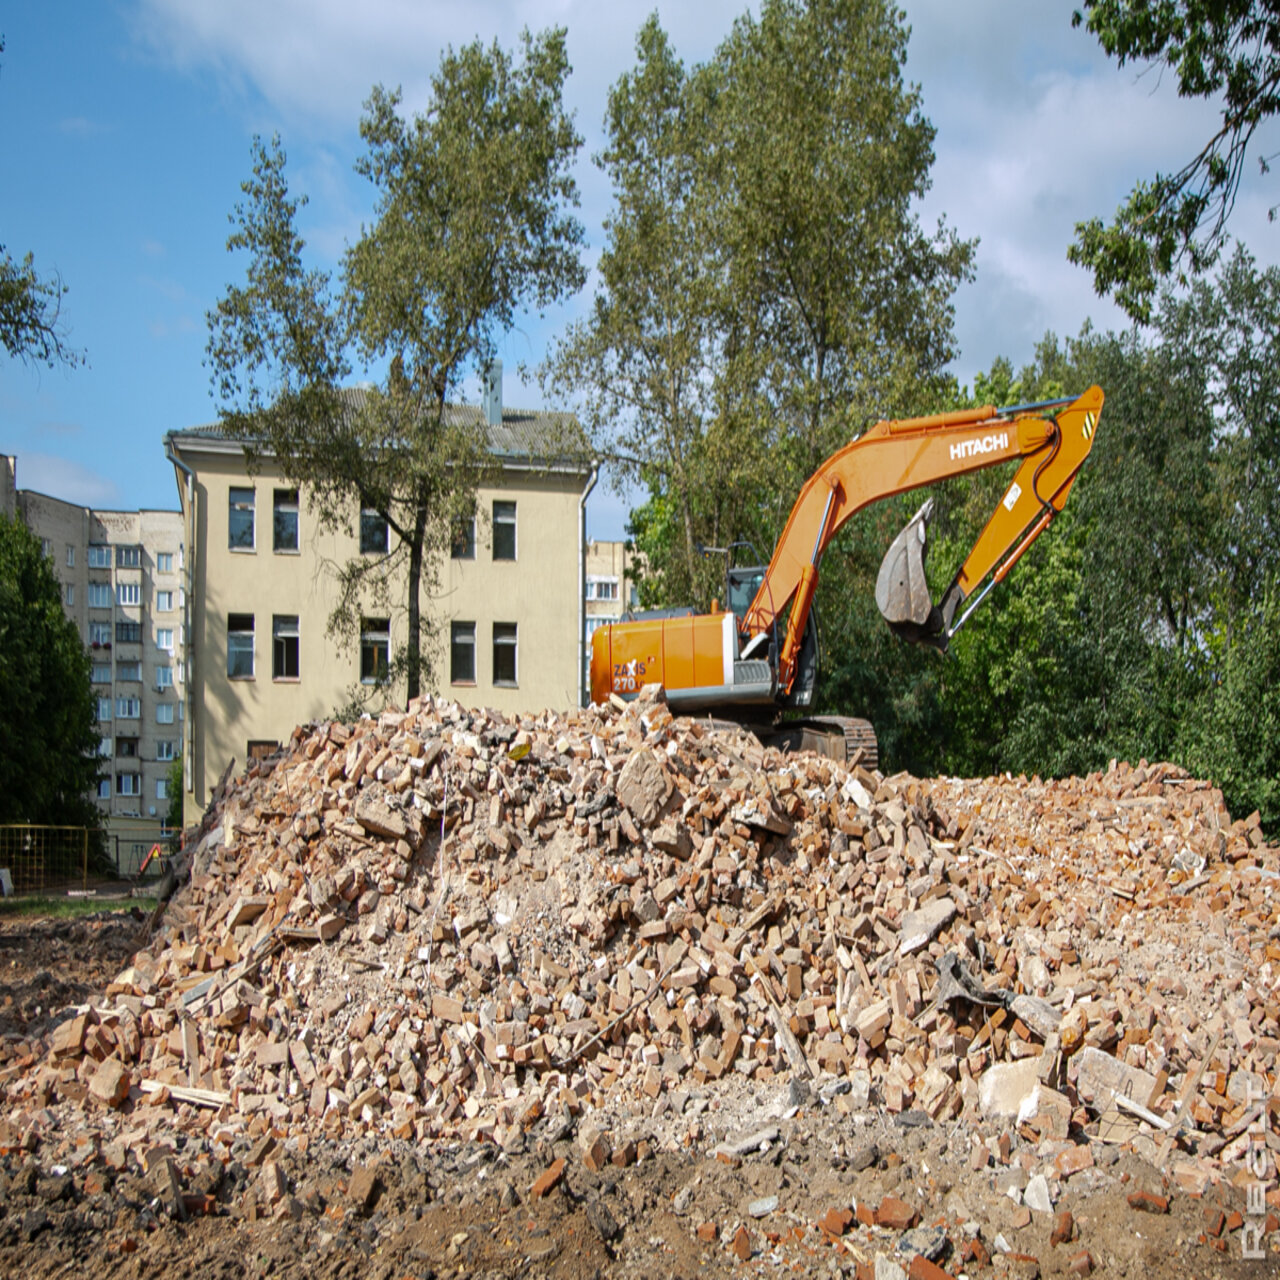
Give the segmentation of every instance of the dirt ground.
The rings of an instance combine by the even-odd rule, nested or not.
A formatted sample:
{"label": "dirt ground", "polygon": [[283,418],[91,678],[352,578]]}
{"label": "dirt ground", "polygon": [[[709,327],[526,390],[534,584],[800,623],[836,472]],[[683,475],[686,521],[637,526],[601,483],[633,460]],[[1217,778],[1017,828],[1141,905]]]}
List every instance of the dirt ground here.
{"label": "dirt ground", "polygon": [[[333,1277],[552,1276],[572,1280],[600,1277],[754,1275],[897,1277],[1098,1275],[1129,1277],[1249,1277],[1280,1274],[1275,1251],[1260,1261],[1242,1257],[1241,1235],[1219,1216],[1245,1210],[1244,1193],[1221,1185],[1199,1199],[1182,1193],[1133,1151],[1094,1142],[1095,1166],[1062,1181],[1052,1213],[1034,1212],[1014,1201],[1045,1157],[1013,1131],[1007,1157],[979,1169],[959,1126],[934,1126],[923,1113],[854,1112],[832,1081],[785,1085],[731,1079],[664,1098],[657,1114],[600,1117],[544,1120],[511,1149],[364,1139],[347,1144],[240,1138],[222,1162],[186,1150],[180,1130],[145,1153],[143,1164],[180,1173],[181,1195],[97,1140],[51,1151],[29,1136],[0,1149],[0,1275],[50,1278],[82,1271],[94,1276]],[[0,920],[0,1045],[11,1047],[63,1008],[104,987],[128,960],[139,940],[142,920],[122,912],[75,920]],[[858,1221],[891,1201],[902,1201],[916,1224],[914,1231]],[[766,1139],[739,1158],[715,1155],[715,1142],[755,1131]],[[252,1193],[267,1176],[289,1191],[264,1218]],[[586,1153],[596,1132],[621,1156],[592,1172]],[[1169,1198],[1166,1212],[1143,1212],[1129,1201],[1140,1190]],[[535,1184],[560,1161],[562,1175],[544,1195]],[[1065,1210],[1071,1215],[1068,1241],[1051,1242]],[[628,1147],[623,1135],[650,1134]]]}

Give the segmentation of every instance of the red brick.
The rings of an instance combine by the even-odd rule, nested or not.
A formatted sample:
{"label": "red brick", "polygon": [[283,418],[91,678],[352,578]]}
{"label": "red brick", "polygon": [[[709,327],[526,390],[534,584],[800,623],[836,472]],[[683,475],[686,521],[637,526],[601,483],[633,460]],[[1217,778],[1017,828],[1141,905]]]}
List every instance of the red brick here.
{"label": "red brick", "polygon": [[903,1231],[913,1226],[916,1220],[916,1213],[907,1203],[895,1197],[884,1197],[876,1211],[876,1224],[895,1230]]}
{"label": "red brick", "polygon": [[965,1242],[960,1251],[960,1259],[963,1264],[971,1263],[979,1267],[989,1266],[991,1261],[990,1253],[980,1239],[975,1238]]}
{"label": "red brick", "polygon": [[697,1227],[697,1235],[700,1240],[706,1243],[712,1243],[719,1238],[719,1228],[717,1224],[713,1222],[704,1222]]}
{"label": "red brick", "polygon": [[1056,1215],[1055,1223],[1051,1236],[1051,1245],[1055,1246],[1070,1242],[1074,1232],[1074,1219],[1070,1211],[1064,1210]]}
{"label": "red brick", "polygon": [[831,1208],[822,1218],[819,1225],[830,1234],[838,1236],[843,1234],[853,1222],[853,1213],[847,1207],[843,1208]]}
{"label": "red brick", "polygon": [[1091,1149],[1088,1145],[1080,1145],[1061,1152],[1055,1159],[1055,1166],[1060,1176],[1064,1179],[1094,1166],[1094,1160]]}
{"label": "red brick", "polygon": [[1128,1194],[1127,1201],[1132,1209],[1155,1214],[1163,1214],[1168,1212],[1169,1206],[1168,1198],[1149,1191],[1141,1190]]}
{"label": "red brick", "polygon": [[1225,1226],[1228,1232],[1232,1232],[1238,1230],[1243,1226],[1244,1217],[1238,1210],[1234,1210],[1227,1215]]}
{"label": "red brick", "polygon": [[535,1199],[543,1197],[557,1185],[563,1176],[565,1168],[565,1159],[557,1158],[534,1183],[531,1189],[531,1194]]}
{"label": "red brick", "polygon": [[1221,1235],[1226,1223],[1226,1216],[1221,1210],[1213,1208],[1205,1209],[1206,1230],[1208,1235],[1216,1238]]}
{"label": "red brick", "polygon": [[1090,1274],[1094,1266],[1093,1260],[1088,1250],[1082,1250],[1068,1260],[1068,1270],[1074,1274],[1085,1276]]}
{"label": "red brick", "polygon": [[917,1254],[912,1261],[908,1273],[909,1280],[953,1280],[949,1273],[945,1271],[922,1255]]}
{"label": "red brick", "polygon": [[739,1226],[730,1245],[731,1250],[740,1261],[745,1263],[750,1258],[752,1250],[750,1235],[745,1226]]}
{"label": "red brick", "polygon": [[1030,1225],[1032,1218],[1032,1214],[1029,1208],[1025,1206],[1019,1206],[1013,1210],[1012,1224],[1015,1229],[1023,1229]]}

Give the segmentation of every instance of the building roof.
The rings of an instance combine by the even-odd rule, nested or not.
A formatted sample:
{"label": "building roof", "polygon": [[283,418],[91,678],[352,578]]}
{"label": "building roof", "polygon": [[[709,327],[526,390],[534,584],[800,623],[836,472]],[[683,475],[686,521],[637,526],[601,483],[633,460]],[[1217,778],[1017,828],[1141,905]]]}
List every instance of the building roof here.
{"label": "building roof", "polygon": [[[592,458],[587,439],[574,415],[566,412],[520,409],[503,407],[501,425],[486,426],[482,409],[476,405],[446,404],[445,413],[450,425],[483,427],[487,431],[491,453],[506,464],[547,466],[586,474],[592,468]],[[170,431],[165,439],[179,446],[198,447],[203,442],[232,446],[248,443],[246,439],[228,431],[222,422]],[[343,399],[351,409],[357,408],[366,394],[363,387],[342,388]]]}

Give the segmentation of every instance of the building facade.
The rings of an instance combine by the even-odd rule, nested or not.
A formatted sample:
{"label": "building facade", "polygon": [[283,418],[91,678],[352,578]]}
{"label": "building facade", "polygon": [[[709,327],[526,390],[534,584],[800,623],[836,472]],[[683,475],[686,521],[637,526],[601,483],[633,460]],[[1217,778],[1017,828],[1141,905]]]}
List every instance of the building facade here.
{"label": "building facade", "polygon": [[183,582],[185,557],[182,516],[177,510],[105,511],[17,488],[15,460],[7,458],[0,486],[5,505],[38,537],[59,581],[65,613],[76,625],[90,653],[92,679],[100,732],[103,778],[97,800],[104,817],[110,847],[123,873],[130,873],[156,840],[167,834],[170,776],[181,749],[184,708]]}
{"label": "building facade", "polygon": [[[350,511],[350,534],[323,529],[308,493],[291,486],[278,459],[260,456],[251,472],[242,443],[211,427],[172,432],[165,441],[176,471],[188,544],[184,807],[188,822],[199,816],[227,763],[270,751],[300,724],[331,716],[376,685],[406,637],[404,577],[393,579],[385,598],[363,603],[357,635],[341,641],[330,633],[329,620],[339,593],[338,570],[353,559],[385,556],[395,535],[375,513]],[[437,566],[439,594],[422,593],[423,636],[432,671],[423,688],[471,705],[513,712],[575,707],[582,699],[584,502],[595,476],[589,464],[549,460],[545,448],[564,417],[500,409],[486,426],[497,468],[495,482],[477,491],[477,519],[458,532],[451,558]],[[403,684],[385,691],[390,700],[403,699]],[[458,405],[453,412],[482,413]]]}
{"label": "building facade", "polygon": [[622,541],[591,540],[586,543],[584,597],[586,633],[589,651],[591,634],[600,626],[619,621],[631,610],[638,606],[638,554]]}

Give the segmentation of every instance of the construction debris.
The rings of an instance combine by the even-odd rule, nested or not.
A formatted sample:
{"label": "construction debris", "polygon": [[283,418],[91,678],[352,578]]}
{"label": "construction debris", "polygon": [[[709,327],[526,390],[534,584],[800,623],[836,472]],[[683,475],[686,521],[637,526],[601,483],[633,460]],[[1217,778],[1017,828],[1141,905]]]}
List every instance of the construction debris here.
{"label": "construction debris", "polygon": [[[808,1107],[847,1117],[878,1111],[900,1125],[961,1124],[974,1170],[1009,1168],[1011,1141],[1033,1153],[1018,1201],[1048,1219],[1068,1178],[1085,1178],[1109,1143],[1136,1152],[1188,1190],[1253,1179],[1273,1189],[1280,1142],[1280,863],[1254,817],[1232,823],[1218,791],[1170,765],[1123,765],[1080,779],[917,780],[764,749],[749,735],[674,719],[656,686],[636,700],[565,715],[507,718],[425,698],[402,714],[301,728],[277,758],[258,762],[212,806],[182,886],[159,917],[151,940],[103,992],[2,1051],[0,1149],[70,1140],[87,1123],[140,1153],[176,1127],[217,1157],[259,1141],[456,1140],[518,1153],[536,1138],[550,1146],[596,1114],[613,1117],[575,1148],[591,1173],[635,1163],[665,1113],[673,1151],[695,1142],[710,1159],[739,1164],[784,1139],[776,1123]],[[790,1081],[790,1108],[734,1131],[683,1114],[690,1090],[743,1090]],[[265,1213],[303,1212],[279,1165],[259,1153],[254,1197]],[[746,1260],[759,1244],[746,1225],[695,1220],[701,1238]],[[912,1205],[888,1198],[864,1225],[905,1232],[919,1220]],[[527,1193],[551,1196],[567,1171],[558,1154]],[[854,1223],[854,1205],[834,1207],[823,1230],[835,1241]],[[774,1194],[754,1196],[744,1215],[767,1221],[778,1205]],[[351,1190],[365,1213],[377,1191],[371,1174]],[[1057,1244],[1080,1231],[1059,1213]],[[187,1210],[171,1179],[163,1194]]]}

